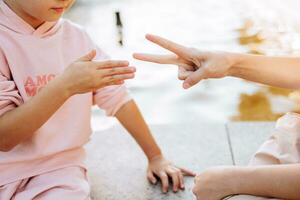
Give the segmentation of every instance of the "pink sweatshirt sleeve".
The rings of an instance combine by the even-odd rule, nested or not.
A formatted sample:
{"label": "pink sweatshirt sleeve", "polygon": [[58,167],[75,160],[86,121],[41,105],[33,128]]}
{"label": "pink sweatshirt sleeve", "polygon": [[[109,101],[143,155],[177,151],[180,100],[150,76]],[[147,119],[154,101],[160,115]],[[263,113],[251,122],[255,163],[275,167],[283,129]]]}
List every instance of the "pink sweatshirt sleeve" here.
{"label": "pink sweatshirt sleeve", "polygon": [[4,56],[2,52],[0,52],[0,116],[9,111],[15,108],[21,104],[22,103],[22,99],[17,89],[15,82],[12,80],[8,65]]}
{"label": "pink sweatshirt sleeve", "polygon": [[[127,88],[123,85],[119,85],[117,86],[110,86],[102,88],[95,92],[93,100],[94,104],[98,105],[100,108],[105,110],[107,116],[114,116],[121,107],[125,104],[132,99],[129,94]],[[96,61],[97,60],[105,60],[109,59],[109,55],[108,57],[100,48],[96,47],[97,53]]]}
{"label": "pink sweatshirt sleeve", "polygon": [[131,100],[131,98],[127,91],[126,87],[123,85],[119,86],[109,86],[101,89],[97,91],[94,95],[94,104],[97,104],[100,108],[105,110],[107,116],[114,116],[121,107],[126,103]]}

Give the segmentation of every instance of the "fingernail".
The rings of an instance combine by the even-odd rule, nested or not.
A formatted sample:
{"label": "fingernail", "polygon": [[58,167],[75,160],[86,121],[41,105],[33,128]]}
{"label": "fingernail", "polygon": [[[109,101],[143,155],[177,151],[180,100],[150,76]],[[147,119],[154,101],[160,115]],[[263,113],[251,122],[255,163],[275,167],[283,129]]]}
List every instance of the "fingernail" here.
{"label": "fingernail", "polygon": [[156,184],[157,182],[153,180],[152,183],[152,184]]}
{"label": "fingernail", "polygon": [[184,89],[187,89],[191,87],[189,83],[184,83],[183,85]]}

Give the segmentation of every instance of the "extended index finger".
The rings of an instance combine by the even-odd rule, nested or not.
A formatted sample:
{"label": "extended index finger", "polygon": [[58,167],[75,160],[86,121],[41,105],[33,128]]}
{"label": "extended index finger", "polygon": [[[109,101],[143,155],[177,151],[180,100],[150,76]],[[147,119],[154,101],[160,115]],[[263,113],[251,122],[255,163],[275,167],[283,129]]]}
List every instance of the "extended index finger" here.
{"label": "extended index finger", "polygon": [[172,52],[181,57],[188,59],[191,56],[189,56],[187,47],[184,46],[171,41],[162,37],[154,35],[148,34],[146,35],[146,39],[147,39],[152,42]]}
{"label": "extended index finger", "polygon": [[134,53],[133,56],[136,59],[148,62],[151,62],[161,64],[179,64],[178,60],[176,55],[157,55],[153,54],[139,53]]}

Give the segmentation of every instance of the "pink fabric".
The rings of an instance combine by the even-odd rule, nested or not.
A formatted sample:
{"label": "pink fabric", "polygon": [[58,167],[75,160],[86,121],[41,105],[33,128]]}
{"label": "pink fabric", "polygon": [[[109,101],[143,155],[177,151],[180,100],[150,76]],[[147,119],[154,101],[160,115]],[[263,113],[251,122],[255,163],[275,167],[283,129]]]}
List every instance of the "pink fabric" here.
{"label": "pink fabric", "polygon": [[72,200],[88,200],[90,192],[90,187],[87,179],[86,170],[82,168],[78,167],[71,167],[52,171],[39,175],[22,180],[11,183],[0,187],[0,199],[3,200],[53,200],[57,199]]}
{"label": "pink fabric", "polygon": [[300,115],[295,113],[288,113],[280,118],[277,122],[276,127],[273,134],[259,149],[251,160],[249,164],[252,165],[260,165],[283,164],[291,164],[300,163]]}
{"label": "pink fabric", "polygon": [[[66,20],[61,20],[54,23],[47,22],[42,25],[36,30],[34,29],[19,17],[1,0],[0,1],[0,116],[30,100],[34,96],[44,87],[74,61],[88,52],[93,49],[97,49],[97,60],[107,59],[107,57],[91,40],[84,30],[78,26]],[[114,115],[120,107],[130,99],[125,86],[111,86],[100,90],[94,93],[88,93],[80,95],[76,95],[67,100],[55,114],[38,130],[34,133],[32,138],[20,144],[9,152],[0,152],[0,186],[54,170],[72,166],[79,166],[84,167],[85,152],[82,146],[89,141],[91,131],[90,123],[91,117],[91,107],[95,104],[106,111],[107,115]]]}
{"label": "pink fabric", "polygon": [[[295,113],[288,113],[282,117],[277,121],[276,126],[274,132],[268,140],[264,142],[252,158],[249,163],[250,166],[269,165],[287,164],[291,164],[300,163],[300,115]],[[232,197],[227,200],[240,200],[244,199],[255,200],[271,200],[270,198],[245,195],[237,195]],[[272,200],[278,200],[276,199],[272,198]]]}

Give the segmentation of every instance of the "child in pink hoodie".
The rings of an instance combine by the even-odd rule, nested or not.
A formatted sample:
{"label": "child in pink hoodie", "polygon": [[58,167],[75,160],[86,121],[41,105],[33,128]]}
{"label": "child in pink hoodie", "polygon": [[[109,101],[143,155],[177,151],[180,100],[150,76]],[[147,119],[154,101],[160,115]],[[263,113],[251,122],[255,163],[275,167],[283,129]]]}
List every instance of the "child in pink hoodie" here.
{"label": "child in pink hoodie", "polygon": [[176,167],[170,162],[164,158],[136,105],[129,95],[123,84],[125,80],[130,79],[134,77],[135,68],[129,66],[127,61],[110,60],[91,40],[84,30],[76,25],[66,20],[60,19],[63,13],[73,4],[75,0],[0,0],[0,174],[0,200],[14,199],[18,200],[35,199],[64,199],[81,200],[89,198],[89,187],[86,176],[85,152],[82,146],[88,142],[91,132],[90,124],[91,114],[91,107],[95,104],[106,111],[107,115],[116,117],[134,138],[143,150],[149,161],[147,177],[152,183],[156,183],[155,175],[161,179],[164,193],[168,190],[168,176],[173,180],[173,190],[184,189],[183,174],[195,175],[193,173]]}

